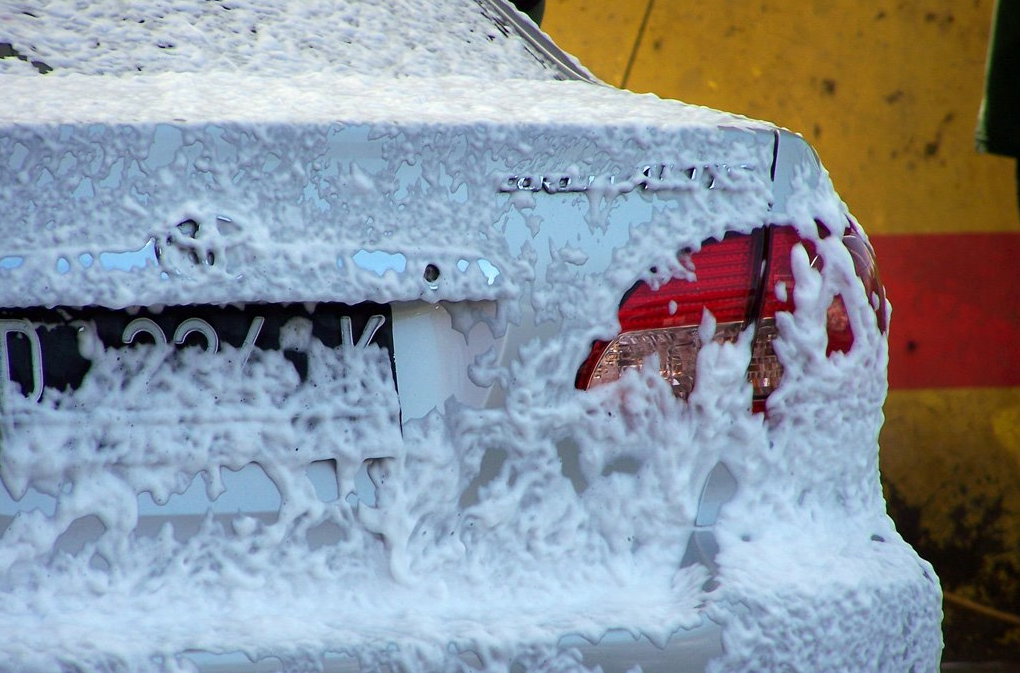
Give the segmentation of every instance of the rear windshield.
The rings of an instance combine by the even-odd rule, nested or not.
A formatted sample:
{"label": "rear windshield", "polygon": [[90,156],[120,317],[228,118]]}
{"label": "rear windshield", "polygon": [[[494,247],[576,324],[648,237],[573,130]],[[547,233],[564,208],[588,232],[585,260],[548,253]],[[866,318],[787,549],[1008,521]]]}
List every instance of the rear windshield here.
{"label": "rear windshield", "polygon": [[92,0],[82,3],[7,0],[0,9],[0,73],[9,75],[110,74],[223,71],[278,75],[305,72],[328,72],[378,77],[432,77],[453,75],[494,79],[557,79],[561,76],[512,27],[487,0],[167,0],[128,2],[121,0]]}

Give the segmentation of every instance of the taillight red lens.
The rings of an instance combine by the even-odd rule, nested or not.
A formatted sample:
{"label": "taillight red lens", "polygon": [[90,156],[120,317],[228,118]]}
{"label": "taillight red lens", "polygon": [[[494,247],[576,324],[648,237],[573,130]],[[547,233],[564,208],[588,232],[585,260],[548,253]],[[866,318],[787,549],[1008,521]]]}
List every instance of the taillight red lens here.
{"label": "taillight red lens", "polygon": [[696,326],[700,324],[704,309],[709,307],[718,322],[744,322],[751,311],[758,290],[763,240],[763,229],[751,235],[728,234],[720,241],[711,240],[704,243],[701,249],[694,253],[680,253],[684,266],[696,273],[697,282],[673,279],[654,290],[646,283],[638,283],[625,295],[619,310],[621,332],[678,326]]}
{"label": "taillight red lens", "polygon": [[[770,255],[768,279],[765,285],[765,298],[761,314],[764,319],[773,318],[778,311],[794,311],[795,305],[793,292],[795,284],[790,261],[793,247],[799,243],[803,244],[808,254],[812,267],[820,271],[824,268],[824,261],[817,253],[811,241],[802,241],[792,227],[771,227]],[[885,293],[880,281],[873,251],[852,227],[847,226],[842,237],[842,242],[852,256],[856,274],[862,281],[865,291],[875,310],[879,328],[884,333],[886,329]],[[853,347],[854,337],[842,295],[837,295],[832,301],[826,312],[826,325],[828,338],[827,355],[837,352],[847,352]],[[818,223],[820,238],[827,238],[830,234],[828,228]]]}
{"label": "taillight red lens", "polygon": [[856,232],[855,227],[850,226],[843,235],[842,241],[850,253],[854,263],[856,274],[862,281],[867,297],[875,310],[878,326],[881,332],[885,333],[887,329],[885,291],[880,279],[874,251],[870,245]]}
{"label": "taillight red lens", "polygon": [[[620,333],[614,340],[595,342],[574,383],[581,389],[616,380],[628,369],[642,369],[647,358],[656,357],[660,375],[670,383],[676,396],[685,399],[693,389],[697,354],[702,344],[699,329],[705,309],[711,312],[717,321],[714,341],[734,341],[745,328],[754,323],[755,337],[747,378],[753,387],[754,411],[764,411],[764,401],[782,380],[783,368],[771,345],[778,335],[774,317],[780,311],[794,311],[794,280],[790,256],[795,245],[803,243],[815,268],[821,270],[824,264],[810,241],[802,241],[792,226],[760,228],[749,235],[727,234],[721,241],[709,240],[695,254],[681,252],[681,261],[696,274],[696,281],[673,279],[656,289],[641,281],[624,296],[619,308]],[[842,240],[854,258],[855,269],[878,313],[880,329],[885,330],[885,299],[872,252],[851,226],[847,228]],[[837,295],[827,311],[828,353],[850,351],[854,339],[843,298]],[[818,230],[823,239],[830,233],[821,223]]]}

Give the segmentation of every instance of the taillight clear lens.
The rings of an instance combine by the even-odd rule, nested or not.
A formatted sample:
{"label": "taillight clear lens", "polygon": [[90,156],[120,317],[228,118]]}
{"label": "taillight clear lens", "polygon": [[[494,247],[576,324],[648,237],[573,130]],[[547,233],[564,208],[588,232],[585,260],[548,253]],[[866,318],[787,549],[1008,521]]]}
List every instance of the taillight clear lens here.
{"label": "taillight clear lens", "polygon": [[773,348],[772,343],[779,334],[773,318],[765,318],[758,325],[752,349],[752,356],[748,371],[748,380],[753,385],[754,400],[764,400],[780,383],[783,373],[783,368]]}
{"label": "taillight clear lens", "polygon": [[[696,273],[697,281],[673,279],[656,289],[641,281],[626,294],[619,307],[620,334],[610,342],[595,342],[574,383],[581,390],[619,379],[629,369],[642,369],[653,360],[677,397],[686,399],[694,387],[697,355],[702,345],[699,328],[705,310],[711,311],[717,322],[714,342],[735,341],[741,332],[754,322],[755,336],[747,377],[753,388],[753,410],[764,411],[764,400],[780,385],[784,370],[772,346],[779,333],[774,320],[779,311],[794,311],[791,253],[795,245],[803,243],[816,270],[824,266],[810,241],[802,241],[793,228],[772,226],[746,235],[727,234],[722,241],[707,241],[696,254],[681,253],[681,261]],[[885,296],[871,249],[851,226],[846,229],[842,240],[853,257],[855,268],[876,311],[880,330],[885,331]],[[843,298],[837,295],[827,310],[828,353],[849,351],[855,341]],[[819,223],[819,232],[823,239],[829,235],[829,230]]]}
{"label": "taillight clear lens", "polygon": [[[619,379],[625,371],[632,369],[642,370],[649,359],[655,356],[661,377],[671,385],[674,395],[686,399],[693,389],[697,354],[702,344],[697,325],[633,331],[622,334],[603,346],[587,379],[587,384],[579,387],[590,387]],[[717,325],[715,341],[731,341],[737,339],[743,323],[725,323]]]}

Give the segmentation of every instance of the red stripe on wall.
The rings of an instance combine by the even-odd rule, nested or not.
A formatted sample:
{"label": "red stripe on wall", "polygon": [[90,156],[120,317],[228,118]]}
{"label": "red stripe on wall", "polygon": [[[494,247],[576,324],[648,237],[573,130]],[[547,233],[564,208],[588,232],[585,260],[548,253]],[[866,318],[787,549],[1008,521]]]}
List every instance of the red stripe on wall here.
{"label": "red stripe on wall", "polygon": [[890,384],[892,388],[1020,386],[1020,232],[1012,233],[971,233],[871,236],[881,275],[893,307],[890,335]]}

